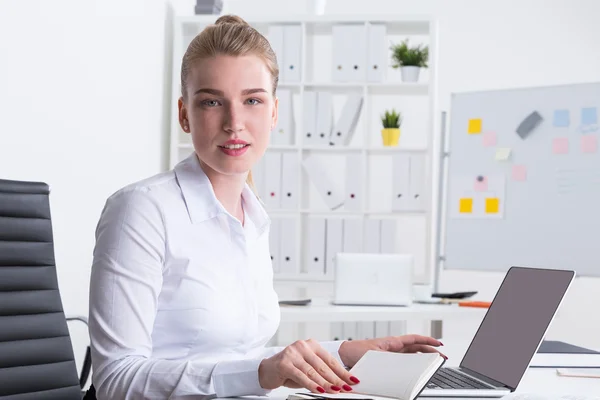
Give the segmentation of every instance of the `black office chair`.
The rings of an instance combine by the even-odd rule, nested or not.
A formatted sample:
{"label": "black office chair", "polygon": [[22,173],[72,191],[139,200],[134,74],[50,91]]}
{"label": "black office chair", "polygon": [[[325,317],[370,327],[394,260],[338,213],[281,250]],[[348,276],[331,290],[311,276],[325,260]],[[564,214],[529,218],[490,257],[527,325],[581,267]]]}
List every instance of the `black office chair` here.
{"label": "black office chair", "polygon": [[[0,400],[81,400],[83,396],[82,390],[87,381],[91,366],[90,350],[88,346],[82,371],[78,378],[71,341],[58,287],[54,253],[52,226],[49,202],[49,187],[45,183],[13,181],[0,179]],[[78,320],[87,323],[85,317],[73,317],[68,320]]]}

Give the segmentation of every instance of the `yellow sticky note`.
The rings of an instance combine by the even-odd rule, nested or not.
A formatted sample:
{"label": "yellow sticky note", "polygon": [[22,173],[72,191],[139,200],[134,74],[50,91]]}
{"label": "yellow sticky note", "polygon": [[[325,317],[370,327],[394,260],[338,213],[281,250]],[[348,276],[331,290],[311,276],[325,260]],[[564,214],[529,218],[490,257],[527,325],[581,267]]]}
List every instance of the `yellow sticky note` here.
{"label": "yellow sticky note", "polygon": [[469,120],[468,129],[468,133],[471,134],[480,134],[482,130],[482,123],[481,119],[471,119]]}
{"label": "yellow sticky note", "polygon": [[472,213],[473,199],[471,198],[461,198],[459,204],[459,212],[462,213]]}
{"label": "yellow sticky note", "polygon": [[499,198],[486,198],[486,203],[485,207],[486,213],[498,213],[499,211]]}

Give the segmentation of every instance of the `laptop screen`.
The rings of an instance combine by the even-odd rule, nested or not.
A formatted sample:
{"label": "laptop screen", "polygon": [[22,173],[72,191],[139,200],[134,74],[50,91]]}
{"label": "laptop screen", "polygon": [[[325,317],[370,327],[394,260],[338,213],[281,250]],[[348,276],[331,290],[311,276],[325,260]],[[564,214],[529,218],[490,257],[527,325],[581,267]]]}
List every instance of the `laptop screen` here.
{"label": "laptop screen", "polygon": [[559,305],[574,276],[574,271],[512,267],[508,272],[460,365],[461,366],[488,377],[505,385],[510,388],[516,388],[536,351]]}

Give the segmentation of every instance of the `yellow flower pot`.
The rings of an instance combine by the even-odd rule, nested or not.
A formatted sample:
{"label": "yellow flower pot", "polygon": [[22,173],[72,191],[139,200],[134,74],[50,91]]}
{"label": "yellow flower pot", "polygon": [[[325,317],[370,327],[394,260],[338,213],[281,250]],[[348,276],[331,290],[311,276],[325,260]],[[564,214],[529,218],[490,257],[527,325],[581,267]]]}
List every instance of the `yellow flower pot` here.
{"label": "yellow flower pot", "polygon": [[382,133],[383,145],[386,146],[397,146],[399,142],[400,134],[400,128],[385,128],[380,132]]}

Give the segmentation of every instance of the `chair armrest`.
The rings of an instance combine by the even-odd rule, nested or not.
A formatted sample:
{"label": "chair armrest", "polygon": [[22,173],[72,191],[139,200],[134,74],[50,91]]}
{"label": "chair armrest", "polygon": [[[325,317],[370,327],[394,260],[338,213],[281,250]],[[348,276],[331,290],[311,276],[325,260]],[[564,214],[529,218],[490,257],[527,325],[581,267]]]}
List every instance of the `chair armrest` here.
{"label": "chair armrest", "polygon": [[[80,383],[80,387],[83,389],[88,380],[90,373],[92,364],[91,361],[91,350],[90,346],[87,346],[86,352],[79,379]],[[78,321],[84,323],[88,328],[89,326],[87,317],[83,316],[71,316],[66,318],[67,322],[70,321]]]}

